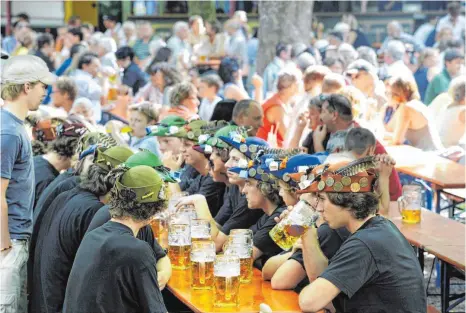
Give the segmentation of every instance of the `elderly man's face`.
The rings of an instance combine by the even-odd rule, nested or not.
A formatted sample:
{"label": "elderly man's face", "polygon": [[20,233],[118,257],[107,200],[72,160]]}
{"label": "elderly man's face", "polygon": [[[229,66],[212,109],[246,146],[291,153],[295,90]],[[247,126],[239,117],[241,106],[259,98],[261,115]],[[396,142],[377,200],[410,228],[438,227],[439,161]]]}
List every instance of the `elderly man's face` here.
{"label": "elderly man's face", "polygon": [[256,135],[259,128],[263,126],[263,113],[262,108],[258,105],[254,104],[250,104],[249,109],[244,112],[239,116],[237,121],[235,122],[240,126],[244,126],[251,127],[251,129],[248,133],[251,137]]}

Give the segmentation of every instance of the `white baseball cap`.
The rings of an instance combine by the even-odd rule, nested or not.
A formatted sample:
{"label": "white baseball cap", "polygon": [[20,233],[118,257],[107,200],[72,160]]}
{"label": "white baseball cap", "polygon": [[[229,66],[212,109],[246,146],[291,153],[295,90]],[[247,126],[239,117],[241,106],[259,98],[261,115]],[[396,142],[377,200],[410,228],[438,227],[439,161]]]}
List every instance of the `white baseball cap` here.
{"label": "white baseball cap", "polygon": [[18,56],[10,57],[7,61],[2,64],[2,71],[1,76],[2,84],[24,84],[30,82],[35,82],[39,81],[47,85],[50,85],[54,83],[56,79],[56,75],[50,72],[45,62],[39,57],[31,55],[25,55],[23,56]]}

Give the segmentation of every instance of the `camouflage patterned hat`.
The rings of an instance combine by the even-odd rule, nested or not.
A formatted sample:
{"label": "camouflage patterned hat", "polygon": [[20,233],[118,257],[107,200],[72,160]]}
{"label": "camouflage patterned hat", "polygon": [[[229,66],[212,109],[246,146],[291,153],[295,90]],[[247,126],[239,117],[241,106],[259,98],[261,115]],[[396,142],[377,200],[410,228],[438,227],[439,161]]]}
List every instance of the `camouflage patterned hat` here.
{"label": "camouflage patterned hat", "polygon": [[113,169],[122,163],[126,161],[129,157],[133,155],[133,152],[128,148],[120,146],[114,146],[116,147],[107,148],[101,147],[97,147],[96,152],[96,157],[94,163],[106,170],[109,171]]}
{"label": "camouflage patterned hat", "polygon": [[115,184],[116,189],[123,197],[129,201],[135,201],[139,203],[146,203],[157,202],[162,200],[166,200],[165,184],[162,178],[156,170],[151,167],[144,165],[141,165],[131,168],[119,177],[118,178]]}

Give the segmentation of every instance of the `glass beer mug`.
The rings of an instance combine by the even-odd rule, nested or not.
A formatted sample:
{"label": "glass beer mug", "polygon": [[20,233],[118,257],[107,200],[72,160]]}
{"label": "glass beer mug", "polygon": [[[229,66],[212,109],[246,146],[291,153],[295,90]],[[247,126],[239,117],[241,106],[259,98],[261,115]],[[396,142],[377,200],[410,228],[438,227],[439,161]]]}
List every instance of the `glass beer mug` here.
{"label": "glass beer mug", "polygon": [[208,240],[210,241],[201,241],[193,242],[191,248],[191,266],[192,278],[191,287],[194,289],[210,289],[213,287],[214,279],[214,263],[216,252],[215,242]]}
{"label": "glass beer mug", "polygon": [[150,224],[152,230],[154,235],[154,237],[161,246],[164,242],[164,240],[163,240],[166,235],[167,231],[167,219],[165,212],[159,212],[161,213],[156,214],[152,220]]}
{"label": "glass beer mug", "polygon": [[398,200],[398,206],[400,213],[402,217],[402,222],[412,224],[421,223],[421,215],[422,193],[422,187],[419,185],[413,185],[404,185],[402,191],[402,196]]}
{"label": "glass beer mug", "polygon": [[197,241],[207,241],[211,240],[211,227],[210,222],[209,220],[201,219],[192,219],[191,222],[191,239],[192,243],[196,242]]}
{"label": "glass beer mug", "polygon": [[240,260],[240,283],[249,283],[252,281],[253,267],[252,247],[245,241],[241,242],[229,242],[227,246],[225,251],[225,255],[230,255],[237,256]]}
{"label": "glass beer mug", "polygon": [[181,270],[189,268],[190,262],[191,241],[190,234],[190,224],[184,224],[180,223],[178,224],[174,224],[170,221],[168,228],[169,228],[168,239],[168,255],[170,260],[172,264],[172,268]]}
{"label": "glass beer mug", "polygon": [[269,234],[276,244],[285,251],[291,249],[296,242],[305,231],[308,228],[318,220],[319,215],[307,201],[301,200],[294,206],[292,211],[271,230]]}
{"label": "glass beer mug", "polygon": [[181,192],[179,193],[175,193],[170,196],[168,203],[168,212],[171,214],[175,212],[176,212],[177,209],[176,209],[175,205],[179,202],[180,198],[190,195],[189,194],[185,192]]}
{"label": "glass beer mug", "polygon": [[222,255],[216,257],[214,264],[214,285],[213,302],[215,307],[233,307],[238,305],[239,301],[240,270],[240,260],[238,257],[231,255]]}

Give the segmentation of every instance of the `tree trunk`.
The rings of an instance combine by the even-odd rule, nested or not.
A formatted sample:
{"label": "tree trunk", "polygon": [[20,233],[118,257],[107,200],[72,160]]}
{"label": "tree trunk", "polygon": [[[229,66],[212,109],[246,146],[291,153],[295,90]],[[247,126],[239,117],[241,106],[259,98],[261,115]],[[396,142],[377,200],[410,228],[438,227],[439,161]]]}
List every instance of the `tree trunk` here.
{"label": "tree trunk", "polygon": [[307,45],[311,44],[311,29],[313,6],[314,0],[302,1],[288,0],[290,1],[259,1],[259,47],[257,63],[257,71],[261,76],[265,68],[272,60],[275,55],[275,47],[280,42],[287,44],[292,44],[301,42]]}
{"label": "tree trunk", "polygon": [[207,1],[199,1],[195,0],[197,1],[187,1],[188,5],[188,10],[189,16],[198,15],[199,15],[206,21],[212,21],[216,19],[216,11],[215,2],[211,0]]}

